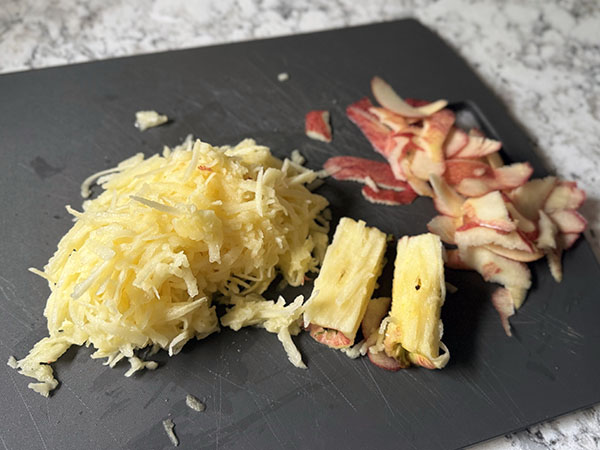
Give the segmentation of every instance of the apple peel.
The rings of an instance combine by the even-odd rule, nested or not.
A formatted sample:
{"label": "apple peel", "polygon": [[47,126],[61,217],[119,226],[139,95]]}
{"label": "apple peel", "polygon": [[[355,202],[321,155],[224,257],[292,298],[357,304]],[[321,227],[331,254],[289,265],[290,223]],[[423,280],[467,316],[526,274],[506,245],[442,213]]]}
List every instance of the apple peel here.
{"label": "apple peel", "polygon": [[330,122],[330,115],[329,111],[323,110],[314,110],[307,113],[305,117],[305,134],[312,139],[328,143],[332,141],[332,132]]}
{"label": "apple peel", "polygon": [[402,99],[387,82],[377,76],[371,80],[371,89],[374,97],[380,105],[393,112],[406,117],[421,118],[429,116],[445,108],[448,103],[446,100],[441,100],[418,107],[414,107]]}
{"label": "apple peel", "polygon": [[364,198],[368,201],[375,204],[380,204],[390,206],[394,206],[410,204],[419,195],[408,185],[404,191],[400,191],[389,189],[384,189],[374,190],[370,185],[364,185],[361,191]]}
{"label": "apple peel", "polygon": [[493,292],[491,299],[494,307],[498,313],[505,332],[508,337],[512,337],[511,327],[508,319],[515,314],[515,307],[513,299],[509,290],[505,288],[498,288]]}
{"label": "apple peel", "polygon": [[358,157],[346,156],[330,157],[324,164],[324,168],[334,179],[344,181],[354,181],[366,184],[369,177],[378,187],[392,190],[403,191],[411,187],[404,181],[397,179],[394,175],[389,164],[379,161],[375,161]]}

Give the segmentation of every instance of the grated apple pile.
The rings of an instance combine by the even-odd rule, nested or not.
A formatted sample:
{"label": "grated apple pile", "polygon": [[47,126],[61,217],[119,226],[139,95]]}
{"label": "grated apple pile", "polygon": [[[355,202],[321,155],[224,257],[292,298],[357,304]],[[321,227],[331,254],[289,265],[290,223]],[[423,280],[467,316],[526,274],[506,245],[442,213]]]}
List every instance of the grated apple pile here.
{"label": "grated apple pile", "polygon": [[[287,159],[282,161],[272,156],[268,148],[246,139],[234,147],[214,147],[198,140],[192,145],[191,140],[173,149],[166,147],[162,154],[146,158],[140,153],[122,162],[115,168],[98,174],[103,191],[96,199],[84,201],[82,213],[66,207],[74,217],[74,225],[60,241],[56,252],[42,271],[31,269],[47,280],[51,290],[44,312],[50,335],[38,342],[24,359],[9,361],[21,374],[37,379],[28,386],[46,397],[58,385],[51,366],[71,345],[91,345],[96,349],[91,358],[104,358],[110,367],[126,357],[132,365],[126,376],[142,368],[155,369],[157,362],[141,360],[135,351],[148,347],[154,352],[163,349],[173,356],[192,338],[201,339],[220,329],[213,299],[234,303],[225,322],[237,326],[260,325],[277,334],[296,365],[303,364],[289,334],[300,332],[298,307],[302,299],[288,306],[267,301],[261,296],[279,272],[289,285],[302,285],[306,272],[318,270],[327,244],[328,221],[321,214],[328,204],[326,199],[311,192],[306,186],[317,178],[317,174]],[[81,188],[86,197],[94,177],[89,177]]]}

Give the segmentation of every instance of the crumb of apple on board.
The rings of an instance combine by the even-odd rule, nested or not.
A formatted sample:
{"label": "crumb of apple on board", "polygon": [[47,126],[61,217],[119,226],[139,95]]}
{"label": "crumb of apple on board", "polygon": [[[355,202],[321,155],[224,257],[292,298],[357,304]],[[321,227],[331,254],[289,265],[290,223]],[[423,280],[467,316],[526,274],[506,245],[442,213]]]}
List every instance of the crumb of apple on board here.
{"label": "crumb of apple on board", "polygon": [[577,183],[550,176],[540,179],[531,179],[533,169],[528,162],[505,164],[501,155],[502,142],[487,137],[478,129],[463,130],[456,125],[454,112],[447,108],[446,100],[428,101],[402,98],[381,77],[373,77],[371,84],[372,95],[380,106],[375,106],[366,96],[346,108],[347,117],[357,126],[376,152],[382,157],[376,160],[346,156],[335,156],[325,162],[324,171],[337,180],[363,183],[362,193],[365,199],[375,204],[394,205],[410,204],[418,195],[431,197],[439,214],[429,222],[428,229],[446,243],[458,247],[447,251],[446,266],[457,270],[476,270],[485,280],[502,285],[492,296],[492,303],[498,312],[507,335],[511,335],[508,319],[523,303],[531,286],[531,273],[526,263],[546,257],[552,277],[559,283],[563,275],[561,258],[564,251],[573,246],[587,226],[585,218],[577,211],[585,199],[585,192],[577,187]]}
{"label": "crumb of apple on board", "polygon": [[157,112],[153,110],[145,110],[136,112],[135,117],[136,115],[135,127],[139,129],[140,131],[144,131],[149,128],[156,127],[168,122],[169,118],[165,115],[162,115]]}

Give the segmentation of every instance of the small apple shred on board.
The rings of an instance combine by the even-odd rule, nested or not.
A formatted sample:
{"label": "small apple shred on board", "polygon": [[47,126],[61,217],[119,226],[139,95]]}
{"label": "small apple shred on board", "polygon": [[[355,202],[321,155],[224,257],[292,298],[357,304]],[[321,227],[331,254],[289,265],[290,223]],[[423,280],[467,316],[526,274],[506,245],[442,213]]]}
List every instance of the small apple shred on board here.
{"label": "small apple shred on board", "polygon": [[[182,145],[145,159],[141,153],[122,162],[114,169],[101,172],[97,181],[103,190],[98,197],[84,202],[82,213],[67,207],[76,222],[58,244],[58,249],[43,270],[30,269],[48,281],[51,292],[44,311],[48,324],[49,336],[39,341],[24,359],[8,361],[23,374],[38,380],[28,386],[46,397],[58,384],[51,366],[71,345],[91,345],[96,349],[91,358],[106,358],[106,364],[112,367],[124,357],[132,364],[127,376],[142,368],[155,369],[155,361],[143,361],[135,355],[137,350],[149,347],[152,353],[162,349],[175,356],[191,338],[201,339],[220,329],[214,302],[232,303],[232,307],[225,316],[225,325],[245,326],[257,325],[277,334],[295,365],[304,366],[290,336],[300,332],[301,296],[289,305],[267,301],[261,296],[279,272],[289,285],[298,286],[304,283],[306,273],[318,270],[327,245],[328,220],[322,215],[329,202],[306,188],[318,175],[286,158],[282,161],[272,156],[268,148],[247,139],[235,146],[214,147],[198,140],[194,143],[189,139]],[[83,182],[82,191],[86,197],[94,177]]]}
{"label": "small apple shred on board", "polygon": [[492,297],[492,302],[498,312],[507,335],[511,334],[508,319],[523,303],[531,286],[531,273],[526,264],[546,256],[552,277],[559,283],[562,279],[561,253],[573,246],[587,226],[586,219],[577,212],[585,199],[585,192],[574,182],[561,180],[553,176],[530,180],[533,170],[528,162],[505,165],[500,152],[501,142],[488,138],[479,129],[461,130],[455,123],[455,114],[448,108],[445,99],[432,102],[401,98],[387,82],[375,76],[371,83],[372,94],[380,106],[376,106],[366,97],[346,107],[346,115],[359,129],[385,162],[347,156],[335,156],[326,161],[323,168],[335,179],[356,181],[364,184],[362,191],[364,198],[375,204],[396,205],[409,204],[419,195],[432,197],[436,209],[440,214],[428,222],[429,231],[440,236],[444,242],[458,247],[448,250],[446,265],[453,269],[478,271],[485,280],[503,285]]}

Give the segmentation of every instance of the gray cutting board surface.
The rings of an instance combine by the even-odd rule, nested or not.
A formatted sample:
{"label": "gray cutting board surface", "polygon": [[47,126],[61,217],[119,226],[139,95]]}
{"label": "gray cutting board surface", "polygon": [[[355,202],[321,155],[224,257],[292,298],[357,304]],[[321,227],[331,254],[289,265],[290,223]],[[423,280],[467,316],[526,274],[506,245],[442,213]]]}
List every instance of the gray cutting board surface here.
{"label": "gray cutting board surface", "polygon": [[[91,348],[71,348],[54,366],[61,385],[48,400],[27,389],[28,380],[6,366],[0,369],[0,439],[7,449],[60,449],[171,448],[160,421],[171,416],[182,448],[207,449],[455,448],[503,434],[600,401],[600,329],[596,323],[600,314],[600,267],[583,239],[564,257],[565,277],[561,284],[554,283],[544,261],[532,264],[533,287],[524,306],[512,320],[514,336],[508,339],[488,299],[495,286],[484,283],[476,273],[447,271],[447,279],[460,290],[447,298],[444,308],[445,339],[453,358],[442,372],[415,368],[391,374],[374,366],[366,359],[352,360],[311,340],[306,334],[296,339],[309,369],[299,370],[290,365],[276,336],[259,329],[245,329],[237,333],[225,330],[202,341],[188,343],[180,355],[170,359],[159,353],[160,369],[125,378],[126,363],[111,369],[90,358]],[[45,282],[27,271],[27,267],[43,267],[72,223],[63,206],[80,207],[79,186],[83,179],[140,151],[148,155],[161,151],[163,144],[176,145],[189,133],[215,144],[231,144],[252,136],[282,158],[297,147],[315,170],[330,156],[344,154],[378,158],[357,128],[345,118],[344,107],[369,93],[369,79],[379,74],[406,97],[451,100],[465,122],[476,121],[490,134],[502,140],[506,160],[532,162],[537,177],[546,174],[528,139],[500,102],[447,45],[415,20],[402,21],[312,34],[119,59],[0,76],[0,221],[2,232],[0,259],[0,361],[23,356],[47,332],[43,310],[49,290]],[[422,233],[435,212],[429,199],[421,198],[406,207],[373,206],[362,199],[359,185],[331,180],[319,191],[330,199],[335,223],[341,215],[361,219],[395,236]],[[312,109],[331,110],[335,139],[330,145],[306,139],[303,128],[304,113]],[[141,133],[133,127],[134,112],[141,109],[156,109],[174,119],[171,124]],[[197,413],[185,407],[185,394],[193,394],[207,403],[206,413]],[[381,280],[381,294],[390,293],[390,266]],[[276,81],[279,72],[289,72],[289,82]]]}

